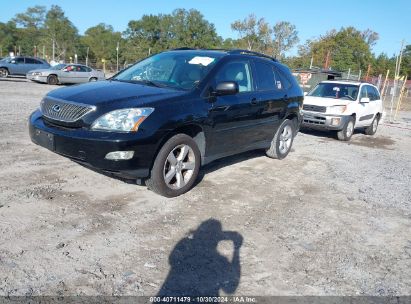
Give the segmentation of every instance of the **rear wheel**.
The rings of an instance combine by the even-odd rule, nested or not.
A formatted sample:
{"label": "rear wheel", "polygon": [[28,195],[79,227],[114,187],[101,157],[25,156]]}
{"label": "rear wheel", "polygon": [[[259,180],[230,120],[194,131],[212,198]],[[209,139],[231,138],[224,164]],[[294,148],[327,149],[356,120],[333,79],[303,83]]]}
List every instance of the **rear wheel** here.
{"label": "rear wheel", "polygon": [[8,77],[9,73],[9,71],[5,68],[0,68],[0,78],[4,78]]}
{"label": "rear wheel", "polygon": [[56,75],[49,75],[47,78],[47,83],[50,85],[57,85],[58,83],[58,79]]}
{"label": "rear wheel", "polygon": [[371,125],[370,126],[365,128],[365,134],[368,135],[374,135],[376,132],[378,127],[379,119],[379,115],[377,114],[374,118]]}
{"label": "rear wheel", "polygon": [[149,189],[165,197],[173,197],[178,196],[188,191],[193,185],[198,175],[201,159],[200,152],[195,142],[190,136],[183,134],[177,134],[169,139],[160,150],[154,162],[150,178],[145,182]]}
{"label": "rear wheel", "polygon": [[339,140],[345,141],[349,141],[351,138],[354,132],[354,119],[355,118],[351,117],[349,119],[342,130],[337,132],[337,136]]}
{"label": "rear wheel", "polygon": [[294,137],[295,131],[295,123],[287,118],[280,126],[275,134],[271,144],[270,148],[266,150],[266,155],[271,158],[279,159],[283,159],[287,156],[291,149]]}

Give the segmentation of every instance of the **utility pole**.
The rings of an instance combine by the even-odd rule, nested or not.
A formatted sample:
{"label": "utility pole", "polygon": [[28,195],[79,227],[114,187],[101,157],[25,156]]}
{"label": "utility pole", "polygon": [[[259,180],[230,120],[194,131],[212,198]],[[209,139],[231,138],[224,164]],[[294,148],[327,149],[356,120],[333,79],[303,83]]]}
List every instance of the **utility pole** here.
{"label": "utility pole", "polygon": [[87,47],[86,58],[86,66],[88,66],[88,62],[89,52],[89,47]]}
{"label": "utility pole", "polygon": [[117,73],[119,70],[119,42],[117,42],[116,52],[117,54],[117,56],[116,67],[117,65],[116,69]]}
{"label": "utility pole", "polygon": [[56,40],[52,39],[52,60],[54,63],[55,59],[55,41]]}
{"label": "utility pole", "polygon": [[313,59],[314,59],[312,55],[310,63],[310,69],[312,69],[313,65]]}

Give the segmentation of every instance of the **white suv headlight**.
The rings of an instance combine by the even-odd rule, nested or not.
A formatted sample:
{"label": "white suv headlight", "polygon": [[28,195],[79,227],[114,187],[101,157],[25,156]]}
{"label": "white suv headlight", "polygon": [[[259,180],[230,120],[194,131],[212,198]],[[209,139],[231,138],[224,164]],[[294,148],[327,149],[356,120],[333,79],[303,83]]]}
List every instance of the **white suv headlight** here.
{"label": "white suv headlight", "polygon": [[346,111],[347,106],[343,105],[340,105],[336,106],[331,106],[330,109],[332,113],[340,114],[344,113],[345,109]]}
{"label": "white suv headlight", "polygon": [[126,108],[112,111],[103,115],[96,120],[94,122],[91,127],[92,130],[104,130],[126,132],[135,132],[138,130],[139,126],[154,110],[154,108]]}

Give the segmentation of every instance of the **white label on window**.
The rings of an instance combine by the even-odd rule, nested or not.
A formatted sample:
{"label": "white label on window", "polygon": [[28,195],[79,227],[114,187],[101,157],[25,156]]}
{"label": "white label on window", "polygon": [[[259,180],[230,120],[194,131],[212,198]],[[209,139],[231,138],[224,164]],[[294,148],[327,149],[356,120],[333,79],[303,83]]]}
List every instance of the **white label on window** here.
{"label": "white label on window", "polygon": [[199,64],[205,66],[207,66],[215,60],[215,58],[207,57],[205,57],[197,56],[193,58],[187,63],[192,64]]}

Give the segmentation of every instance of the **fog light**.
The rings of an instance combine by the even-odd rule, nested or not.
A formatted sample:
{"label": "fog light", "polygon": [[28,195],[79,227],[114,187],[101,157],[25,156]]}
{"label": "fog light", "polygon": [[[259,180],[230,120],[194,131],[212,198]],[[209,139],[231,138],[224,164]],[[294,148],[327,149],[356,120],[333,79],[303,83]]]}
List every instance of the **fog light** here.
{"label": "fog light", "polygon": [[341,120],[341,118],[332,118],[331,123],[331,125],[336,126],[340,124]]}
{"label": "fog light", "polygon": [[106,154],[105,159],[112,160],[128,160],[132,158],[134,154],[134,151],[114,151]]}

